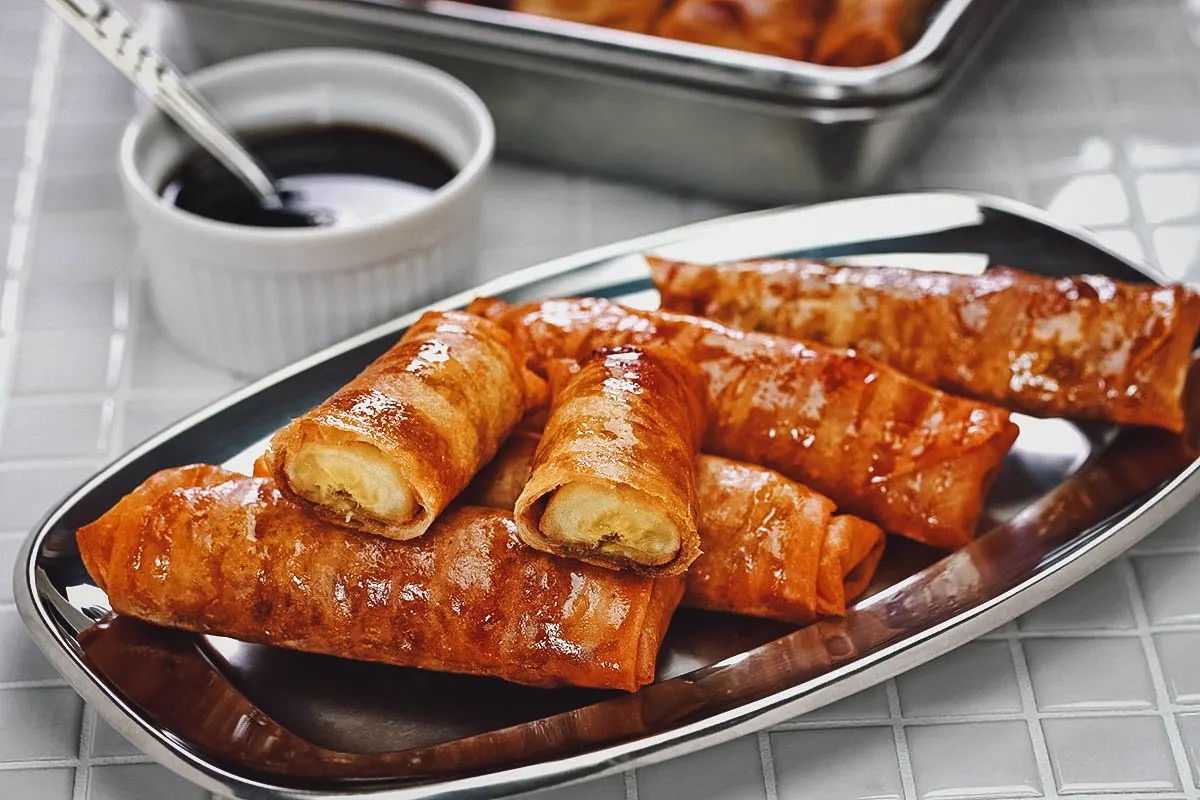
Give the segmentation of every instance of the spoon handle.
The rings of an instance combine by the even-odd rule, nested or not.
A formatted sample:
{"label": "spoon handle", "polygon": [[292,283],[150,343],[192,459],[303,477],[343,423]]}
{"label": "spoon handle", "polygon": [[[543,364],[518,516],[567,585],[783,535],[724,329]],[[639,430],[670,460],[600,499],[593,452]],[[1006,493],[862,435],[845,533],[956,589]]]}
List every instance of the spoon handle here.
{"label": "spoon handle", "polygon": [[245,183],[268,208],[282,206],[272,178],[261,164],[252,157],[204,99],[194,91],[173,65],[150,44],[128,17],[106,0],[43,0],[67,23],[187,133]]}

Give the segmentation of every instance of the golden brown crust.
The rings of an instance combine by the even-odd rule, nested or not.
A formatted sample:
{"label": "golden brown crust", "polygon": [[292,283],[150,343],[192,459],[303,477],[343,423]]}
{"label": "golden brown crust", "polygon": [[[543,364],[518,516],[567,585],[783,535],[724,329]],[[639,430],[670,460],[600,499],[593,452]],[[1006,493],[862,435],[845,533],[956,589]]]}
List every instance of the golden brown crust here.
{"label": "golden brown crust", "polygon": [[919,39],[932,6],[932,0],[833,0],[833,8],[815,43],[812,54],[813,62],[829,66],[860,67],[883,63],[903,54]]}
{"label": "golden brown crust", "polygon": [[[696,523],[695,460],[707,422],[705,376],[670,347],[658,346],[605,349],[593,356],[573,375],[550,380],[556,391],[544,433],[536,452],[531,475],[516,503],[515,514],[521,538],[534,548],[612,568],[628,567],[658,574],[681,574],[700,552]],[[603,520],[604,539],[568,542],[555,536],[543,516],[558,493],[566,492],[569,486],[586,486],[622,496],[627,502],[616,514],[624,518]],[[638,524],[651,517],[669,520],[671,552],[660,552],[638,538]]]}
{"label": "golden brown crust", "polygon": [[828,5],[827,1],[781,0],[677,0],[662,17],[655,30],[658,35],[669,38],[799,60],[807,60]]}
{"label": "golden brown crust", "polygon": [[636,32],[649,33],[662,10],[663,2],[659,0],[513,0],[512,9],[519,12],[568,21]]}
{"label": "golden brown crust", "polygon": [[83,561],[117,612],[161,625],[336,656],[445,671],[489,675],[536,686],[572,685],[631,690],[652,681],[658,645],[683,588],[678,578],[654,578],[610,571],[537,553],[519,542],[511,515],[497,510],[456,507],[444,513],[426,536],[411,542],[396,542],[343,529],[320,520],[281,496],[270,479],[244,477],[218,467],[196,466],[158,472],[101,518],[76,533]]}
{"label": "golden brown crust", "polygon": [[934,546],[955,548],[971,540],[990,487],[1018,432],[1005,409],[941,393],[870,358],[778,336],[738,331],[710,320],[672,313],[635,311],[601,299],[549,300],[512,308],[491,300],[477,301],[473,307],[495,319],[523,343],[534,368],[553,358],[578,358],[602,346],[669,342],[708,374],[711,420],[704,447],[706,452],[773,468],[833,499],[843,510],[875,521],[886,529]]}
{"label": "golden brown crust", "polygon": [[[523,369],[523,356],[505,332],[482,318],[456,311],[428,312],[387,352],[327,400],[274,435],[267,458],[272,475],[288,498],[309,506],[329,521],[398,540],[421,536],[488,459],[535,401],[538,381]],[[343,491],[319,496],[297,478],[297,471],[320,454],[360,454],[365,446],[373,459],[411,489],[410,511],[393,513],[369,508],[350,492]]]}
{"label": "golden brown crust", "polygon": [[877,525],[850,515],[839,515],[829,519],[821,553],[821,565],[818,571],[817,598],[817,617],[840,616],[849,604],[867,589],[873,579],[884,551],[886,537]]}
{"label": "golden brown crust", "polygon": [[495,457],[483,467],[459,498],[461,503],[513,511],[517,500],[529,479],[535,454],[540,440],[540,431],[524,429],[514,432],[504,443]]}
{"label": "golden brown crust", "polygon": [[[698,528],[702,553],[687,571],[683,605],[802,624],[821,618],[842,616],[848,603],[867,588],[882,555],[885,537],[880,527],[850,515],[836,514],[834,502],[766,468],[702,454],[697,461]],[[512,436],[497,456],[471,486],[471,501],[511,510],[529,473],[538,437],[530,432]]]}
{"label": "golden brown crust", "polygon": [[865,589],[882,555],[885,537],[879,526],[848,515],[836,515],[833,501],[771,470],[714,457],[703,457],[698,463],[701,539],[704,554],[688,572],[684,605],[805,624],[821,618],[842,616],[848,603]]}
{"label": "golden brown crust", "polygon": [[1129,284],[1098,276],[1050,279],[1010,269],[994,269],[976,277],[891,268],[857,268],[803,260],[743,262],[710,266],[650,259],[664,307],[710,317],[742,329],[770,332],[840,347],[853,347],[929,384],[1035,415],[1074,417],[1163,427],[1178,432],[1183,426],[1182,398],[1189,360],[1200,325],[1200,295],[1186,287]]}

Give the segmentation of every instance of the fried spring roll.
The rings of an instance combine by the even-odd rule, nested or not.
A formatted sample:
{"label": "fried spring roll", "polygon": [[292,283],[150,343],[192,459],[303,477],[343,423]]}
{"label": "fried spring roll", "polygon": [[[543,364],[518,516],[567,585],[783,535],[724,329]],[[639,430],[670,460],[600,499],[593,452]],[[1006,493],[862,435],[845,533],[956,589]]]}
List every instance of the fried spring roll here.
{"label": "fried spring roll", "polygon": [[832,66],[859,67],[882,63],[897,57],[908,50],[920,37],[932,6],[932,0],[833,0],[833,7],[829,17],[815,43],[812,60],[816,63]]}
{"label": "fried spring roll", "polygon": [[695,460],[706,425],[706,389],[703,374],[669,346],[601,350],[572,375],[551,378],[556,393],[530,476],[514,507],[520,537],[532,548],[613,568],[631,568],[663,574],[681,574],[699,554],[699,538],[696,528]]}
{"label": "fried spring roll", "polygon": [[1007,410],[939,392],[868,357],[778,336],[739,331],[709,320],[664,312],[637,311],[600,299],[551,300],[512,308],[497,300],[479,299],[471,307],[496,320],[522,342],[534,368],[553,358],[580,358],[602,346],[669,342],[708,374],[710,419],[704,452],[769,467],[831,498],[841,509],[877,522],[884,528],[936,547],[955,548],[971,540],[989,489],[1018,432]]}
{"label": "fried spring roll", "polygon": [[828,4],[825,0],[677,0],[662,17],[655,30],[658,35],[669,38],[799,60],[807,60]]}
{"label": "fried spring roll", "polygon": [[993,269],[975,277],[895,268],[857,268],[803,260],[747,262],[707,266],[650,259],[664,307],[703,315],[743,329],[766,331],[860,350],[926,383],[1035,415],[1072,417],[1163,427],[1179,433],[1183,426],[1182,399],[1190,357],[1200,326],[1200,295],[1184,286],[1136,285],[1098,276],[1050,279],[1010,269]]}
{"label": "fried spring roll", "polygon": [[325,402],[279,431],[273,438],[266,460],[281,491],[291,499],[309,505],[322,518],[367,532],[400,540],[421,536],[486,461],[490,459],[535,398],[537,380],[523,368],[524,358],[509,335],[489,321],[466,313],[449,311],[428,313],[412,326],[399,342]]}
{"label": "fried spring roll", "polygon": [[397,542],[348,530],[325,522],[283,497],[270,479],[245,477],[218,467],[192,466],[160,472],[76,535],[84,564],[118,613],[166,626],[335,656],[443,671],[488,675],[537,686],[568,685],[633,690],[653,680],[657,650],[682,591],[681,580],[620,573],[541,554],[520,543],[509,512],[457,506],[443,514],[426,536],[411,542]]}
{"label": "fried spring roll", "polygon": [[[685,606],[805,624],[819,618],[843,616],[847,605],[867,588],[882,555],[885,537],[880,527],[853,516],[836,513],[835,503],[769,469],[702,454],[697,461],[698,527],[702,552],[686,573]],[[523,431],[512,436],[463,496],[470,502],[505,509],[512,509],[531,469],[538,436]]]}
{"label": "fried spring roll", "polygon": [[557,19],[635,32],[649,33],[661,12],[663,4],[660,0],[513,0],[512,9],[520,12]]}
{"label": "fried spring roll", "polygon": [[688,606],[770,618],[802,624],[816,619],[843,616],[848,604],[868,587],[882,556],[886,536],[877,525],[847,514],[837,514],[834,501],[771,470],[716,457],[704,457],[699,464],[701,543],[704,553],[687,575],[685,602]]}

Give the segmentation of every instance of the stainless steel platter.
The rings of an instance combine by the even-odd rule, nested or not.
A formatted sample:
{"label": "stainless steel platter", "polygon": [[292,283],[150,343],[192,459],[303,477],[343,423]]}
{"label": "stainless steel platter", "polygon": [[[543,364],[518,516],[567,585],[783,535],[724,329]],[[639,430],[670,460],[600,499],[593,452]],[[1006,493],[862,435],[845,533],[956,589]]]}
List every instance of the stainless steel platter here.
{"label": "stainless steel platter", "polygon": [[[416,317],[416,311],[257,382],[153,437],[74,491],[37,526],[23,547],[14,580],[18,606],[33,638],[67,680],[111,725],[155,759],[208,789],[238,798],[465,798],[502,796],[631,768],[708,746],[803,713],[893,676],[999,626],[1089,574],[1146,535],[1200,491],[1200,470],[1191,435],[1019,417],[1022,432],[988,503],[986,530],[972,545],[947,557],[893,539],[875,585],[844,619],[799,628],[702,612],[679,611],[664,643],[657,682],[635,694],[533,689],[490,680],[359,663],[171,631],[107,615],[107,597],[92,584],[79,559],[73,535],[157,469],[194,462],[222,463],[247,470],[268,434],[336,389],[394,341]],[[482,293],[514,300],[585,294],[615,297],[639,306],[656,303],[641,253],[709,260],[791,254],[972,272],[1007,263],[1049,276],[1091,271],[1134,281],[1157,281],[1159,276],[1106,250],[1083,233],[1056,226],[1032,209],[987,197],[947,192],[877,197],[732,217],[634,240],[527,269],[436,305],[457,308]],[[1189,396],[1189,420],[1200,409]]]}
{"label": "stainless steel platter", "polygon": [[496,119],[499,149],[508,155],[752,203],[778,203],[860,193],[878,184],[934,119],[1014,0],[943,0],[914,48],[888,63],[863,68],[836,68],[558,21],[447,0],[168,0],[173,13],[162,44],[175,61],[199,66],[263,50],[302,46],[358,46],[401,53],[441,67],[464,80],[482,96]]}

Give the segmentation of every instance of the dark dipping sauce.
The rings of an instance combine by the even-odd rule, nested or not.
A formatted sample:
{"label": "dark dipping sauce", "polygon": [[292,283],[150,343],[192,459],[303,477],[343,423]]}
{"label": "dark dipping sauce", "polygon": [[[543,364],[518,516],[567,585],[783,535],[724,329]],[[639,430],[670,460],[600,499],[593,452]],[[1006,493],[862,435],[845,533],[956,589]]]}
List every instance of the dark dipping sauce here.
{"label": "dark dipping sauce", "polygon": [[256,196],[206,151],[191,154],[167,180],[160,194],[166,202],[182,210],[216,221],[256,227],[338,227],[363,222],[423,203],[432,192],[449,182],[458,172],[445,157],[421,143],[392,131],[349,125],[297,127],[244,134],[243,143],[271,172],[284,205],[282,209],[263,207]]}

